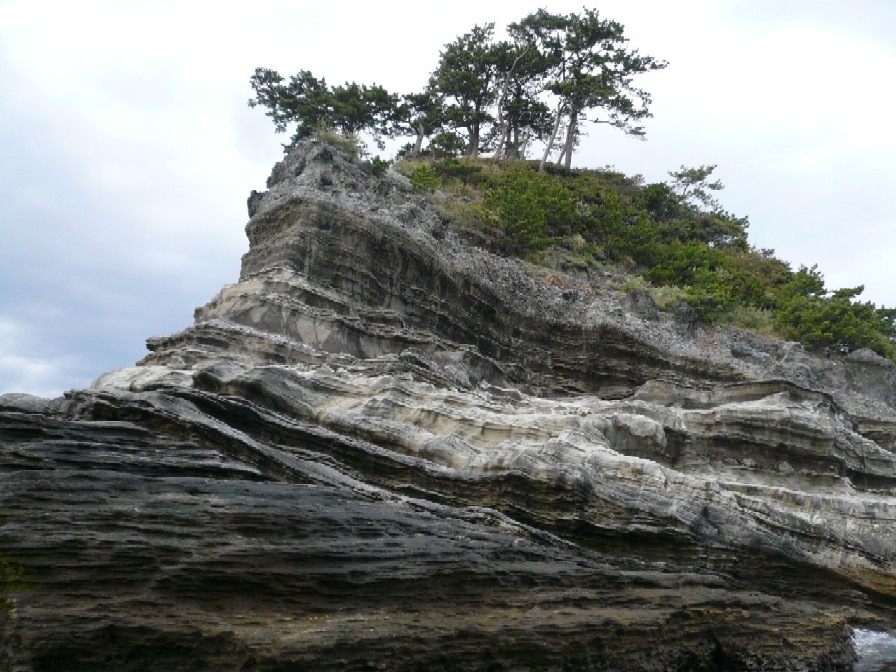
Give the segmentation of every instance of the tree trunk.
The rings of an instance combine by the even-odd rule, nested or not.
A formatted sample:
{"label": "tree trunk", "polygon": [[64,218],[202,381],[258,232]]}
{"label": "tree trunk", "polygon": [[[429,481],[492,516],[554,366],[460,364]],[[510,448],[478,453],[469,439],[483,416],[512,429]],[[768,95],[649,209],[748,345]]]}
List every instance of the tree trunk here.
{"label": "tree trunk", "polygon": [[522,141],[517,134],[515,141],[515,151],[518,158],[525,159],[527,152],[529,143],[533,134],[532,134],[531,130],[525,130],[522,135]]}
{"label": "tree trunk", "polygon": [[550,154],[557,136],[562,119],[563,107],[562,101],[558,106],[555,123],[551,135],[546,144],[545,151],[539,165],[539,172],[544,172],[544,166]]}
{"label": "tree trunk", "polygon": [[510,128],[505,124],[504,130],[499,139],[494,157],[495,159],[510,158],[516,158],[512,156],[510,134]]}
{"label": "tree trunk", "polygon": [[506,154],[507,158],[520,159],[521,155],[519,150],[520,144],[520,135],[518,126],[514,125],[512,129],[508,133]]}
{"label": "tree trunk", "polygon": [[417,135],[415,145],[410,155],[413,157],[419,156],[422,150],[422,145],[425,135],[425,130],[423,124],[418,124],[416,128]]}
{"label": "tree trunk", "polygon": [[505,143],[509,134],[506,121],[504,117],[503,110],[511,80],[519,62],[530,50],[532,45],[527,43],[526,48],[516,57],[503,83],[497,104],[498,137],[500,138],[494,158],[498,159],[502,158]]}
{"label": "tree trunk", "polygon": [[503,106],[510,75],[506,80],[498,103],[497,112],[497,118],[499,130],[498,136],[499,140],[495,152],[494,159],[501,159],[504,152],[504,145],[507,140],[508,130],[506,121],[503,114]]}
{"label": "tree trunk", "polygon": [[471,157],[478,157],[479,153],[479,147],[480,125],[479,121],[476,121],[469,126],[470,134],[467,151],[467,155]]}
{"label": "tree trunk", "polygon": [[579,113],[578,109],[574,108],[570,111],[570,119],[567,131],[565,146],[560,158],[563,159],[563,164],[566,169],[571,169],[571,158],[575,142],[578,118]]}

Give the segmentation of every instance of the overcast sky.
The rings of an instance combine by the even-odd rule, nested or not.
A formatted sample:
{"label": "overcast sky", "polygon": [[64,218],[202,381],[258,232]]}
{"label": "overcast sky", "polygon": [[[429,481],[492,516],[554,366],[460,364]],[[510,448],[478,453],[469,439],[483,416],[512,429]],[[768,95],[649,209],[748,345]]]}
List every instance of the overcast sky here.
{"label": "overcast sky", "polygon": [[[500,29],[542,5],[555,12],[581,11],[582,2],[454,1],[449,3],[277,1],[235,3],[198,0],[0,0],[0,241],[0,392],[23,391],[50,396],[85,386],[106,370],[132,365],[145,354],[145,337],[177,331],[192,323],[192,311],[238,277],[240,257],[245,251],[246,198],[251,189],[261,190],[284,141],[261,110],[248,108],[249,78],[258,65],[289,74],[305,68],[330,82],[375,82],[399,93],[422,88],[442,46],[475,25],[493,21]],[[611,166],[658,182],[681,165],[719,164],[715,174],[727,185],[720,198],[725,209],[750,219],[751,243],[774,250],[794,266],[818,264],[830,289],[865,284],[863,299],[896,307],[896,86],[896,2],[881,0],[607,0],[590,6],[625,25],[633,48],[669,61],[669,67],[637,81],[655,97],[644,143],[603,126],[594,127],[573,160],[579,167]]]}

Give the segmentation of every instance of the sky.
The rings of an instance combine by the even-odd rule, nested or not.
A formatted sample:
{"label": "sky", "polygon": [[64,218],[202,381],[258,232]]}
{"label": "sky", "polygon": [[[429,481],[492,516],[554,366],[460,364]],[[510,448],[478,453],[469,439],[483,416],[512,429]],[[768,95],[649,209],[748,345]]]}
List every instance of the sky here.
{"label": "sky", "polygon": [[[269,67],[287,76],[305,68],[331,82],[377,83],[400,94],[422,89],[444,45],[478,24],[494,22],[498,31],[540,6],[501,0],[425,4],[395,1],[322,3],[299,0],[255,0],[252,4],[197,0],[0,0],[0,393],[16,391],[48,396],[84,387],[105,371],[132,365],[146,354],[145,338],[178,331],[192,324],[193,310],[238,278],[240,258],[245,251],[246,198],[252,189],[261,190],[286,141],[260,109],[248,109],[249,79],[256,67]],[[751,244],[773,250],[794,267],[817,264],[829,289],[866,285],[862,300],[896,307],[896,86],[896,3],[886,0],[609,0],[587,5],[624,25],[632,48],[670,62],[666,70],[646,74],[635,82],[654,96],[644,142],[597,124],[574,155],[574,166],[611,167],[661,182],[678,167],[711,164],[726,188],[718,195],[725,210],[749,218]],[[581,12],[582,2],[539,0],[550,12]]]}

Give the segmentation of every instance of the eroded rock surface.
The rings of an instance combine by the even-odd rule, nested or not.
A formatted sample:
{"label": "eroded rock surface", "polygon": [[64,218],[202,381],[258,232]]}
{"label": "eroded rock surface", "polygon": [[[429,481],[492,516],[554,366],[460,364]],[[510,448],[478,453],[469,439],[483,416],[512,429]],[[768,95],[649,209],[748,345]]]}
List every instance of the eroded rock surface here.
{"label": "eroded rock surface", "polygon": [[196,312],[195,324],[177,334],[148,340],[151,354],[133,368],[107,373],[87,389],[53,401],[10,394],[0,398],[0,669],[35,672],[54,670],[851,670],[850,628],[896,629],[896,366],[865,351],[831,359],[811,356],[796,345],[731,331],[707,331],[596,281],[559,280],[464,244],[434,206],[395,174],[373,177],[359,161],[327,145],[302,144],[274,168],[266,193],[253,193],[241,277]]}

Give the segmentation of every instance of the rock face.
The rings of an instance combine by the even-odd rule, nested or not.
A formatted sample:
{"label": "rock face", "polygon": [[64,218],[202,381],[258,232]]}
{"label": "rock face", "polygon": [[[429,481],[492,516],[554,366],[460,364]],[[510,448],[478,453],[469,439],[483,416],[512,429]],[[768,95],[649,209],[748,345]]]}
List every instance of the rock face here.
{"label": "rock face", "polygon": [[147,341],[151,354],[133,368],[107,373],[87,389],[53,401],[6,394],[0,405],[0,669],[30,672],[57,670],[851,670],[851,627],[896,628],[896,366],[865,351],[834,359],[811,356],[796,345],[731,331],[707,331],[637,295],[622,296],[600,279],[549,275],[463,244],[436,207],[395,174],[374,177],[358,160],[330,146],[298,145],[274,170],[265,193],[253,193],[241,277],[196,312],[195,324],[180,333]]}

